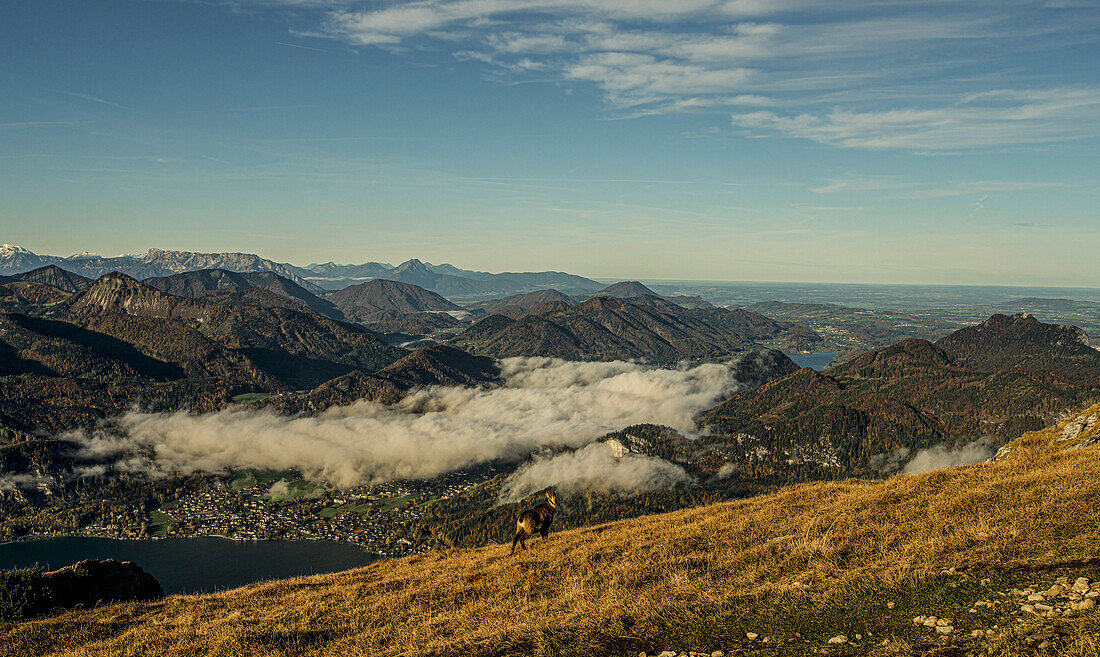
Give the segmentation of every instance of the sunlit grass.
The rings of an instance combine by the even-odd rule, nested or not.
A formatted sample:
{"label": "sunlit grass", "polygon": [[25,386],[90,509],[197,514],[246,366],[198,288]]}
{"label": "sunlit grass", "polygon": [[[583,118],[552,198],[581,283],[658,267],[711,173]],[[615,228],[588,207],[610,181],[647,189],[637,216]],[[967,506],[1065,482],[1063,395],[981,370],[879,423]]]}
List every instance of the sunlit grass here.
{"label": "sunlit grass", "polygon": [[[934,647],[907,619],[942,607],[954,614],[997,586],[1095,569],[1100,526],[1100,444],[1072,450],[1056,441],[1057,428],[1023,437],[1004,460],[877,482],[853,480],[799,485],[755,498],[557,533],[510,558],[507,545],[444,551],[384,562],[348,572],[260,584],[214,595],[174,597],[155,603],[109,606],[6,627],[1,651],[10,654],[109,655],[305,655],[636,654],[638,650],[759,649],[775,655],[776,645],[745,644],[748,629],[786,645],[781,654],[803,654],[835,634],[871,633],[875,638],[834,650],[844,653],[910,654],[921,642]],[[1048,621],[1066,626],[1064,655],[1097,655],[1096,614]],[[1000,654],[1024,654],[1023,643],[1009,635],[989,644]],[[964,575],[945,578],[940,572],[952,567]]]}

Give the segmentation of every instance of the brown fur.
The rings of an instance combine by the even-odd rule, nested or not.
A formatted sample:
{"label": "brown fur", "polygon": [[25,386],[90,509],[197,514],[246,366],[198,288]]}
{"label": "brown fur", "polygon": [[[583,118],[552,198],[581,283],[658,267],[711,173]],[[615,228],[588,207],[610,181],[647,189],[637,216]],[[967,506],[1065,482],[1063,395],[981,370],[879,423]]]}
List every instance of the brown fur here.
{"label": "brown fur", "polygon": [[516,545],[518,542],[522,549],[526,551],[525,540],[538,532],[544,539],[548,536],[549,528],[556,511],[556,497],[552,491],[547,491],[546,495],[548,502],[522,512],[517,519],[517,527],[510,554],[514,554]]}

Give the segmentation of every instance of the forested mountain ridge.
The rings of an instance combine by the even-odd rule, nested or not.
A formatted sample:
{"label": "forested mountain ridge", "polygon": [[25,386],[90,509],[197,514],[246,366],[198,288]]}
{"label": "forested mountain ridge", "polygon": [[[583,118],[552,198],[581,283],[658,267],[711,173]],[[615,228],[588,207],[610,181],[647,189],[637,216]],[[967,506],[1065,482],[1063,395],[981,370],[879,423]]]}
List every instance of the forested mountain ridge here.
{"label": "forested mountain ridge", "polygon": [[413,284],[385,279],[376,279],[326,294],[326,299],[337,307],[348,319],[365,322],[375,321],[387,313],[407,314],[431,311],[458,311],[462,308],[440,295]]}
{"label": "forested mountain ridge", "polygon": [[625,300],[611,297],[596,297],[572,307],[552,303],[537,315],[531,308],[516,320],[497,315],[482,320],[454,338],[451,343],[473,352],[500,358],[512,356],[548,356],[574,360],[642,359],[657,363],[689,359],[722,358],[749,348],[756,341],[776,338],[784,328],[777,322],[748,311],[716,308],[685,308],[656,297],[639,297]]}
{"label": "forested mountain ridge", "polygon": [[[263,289],[298,303],[321,315],[335,319],[344,319],[342,313],[331,303],[319,297],[295,282],[272,271],[236,272],[219,269],[206,269],[185,272],[168,276],[147,278],[142,283],[176,296],[195,298],[214,293],[223,293],[217,297],[225,302],[231,302],[231,292],[253,289]],[[248,297],[246,293],[240,297],[242,301],[246,301]],[[265,305],[261,302],[256,305]]]}
{"label": "forested mountain ridge", "polygon": [[1081,328],[1042,323],[1029,313],[1021,313],[1011,316],[995,315],[975,326],[964,328],[938,340],[936,344],[952,357],[957,364],[984,370],[1017,368],[1035,370],[1049,370],[1078,381],[1100,381],[1100,351],[1092,347],[1088,336]]}

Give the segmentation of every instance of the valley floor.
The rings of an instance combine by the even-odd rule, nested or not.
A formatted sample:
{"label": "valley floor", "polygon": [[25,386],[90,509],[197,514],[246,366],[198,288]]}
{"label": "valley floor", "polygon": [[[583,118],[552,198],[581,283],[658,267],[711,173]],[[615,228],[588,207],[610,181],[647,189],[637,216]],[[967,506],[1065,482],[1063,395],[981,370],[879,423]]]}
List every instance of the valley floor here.
{"label": "valley floor", "polygon": [[[435,552],[337,574],[273,582],[213,595],[173,597],[158,602],[108,606],[0,628],[0,654],[25,655],[608,655],[689,651],[758,654],[1100,655],[1100,615],[1085,602],[1100,574],[1096,546],[1100,540],[1100,425],[1078,432],[1073,417],[1057,427],[1027,435],[1011,444],[995,462],[876,482],[854,480],[800,485],[755,498],[557,533],[512,558],[505,545]],[[1049,591],[1060,580],[1070,591]],[[1100,404],[1078,417],[1100,414]]]}

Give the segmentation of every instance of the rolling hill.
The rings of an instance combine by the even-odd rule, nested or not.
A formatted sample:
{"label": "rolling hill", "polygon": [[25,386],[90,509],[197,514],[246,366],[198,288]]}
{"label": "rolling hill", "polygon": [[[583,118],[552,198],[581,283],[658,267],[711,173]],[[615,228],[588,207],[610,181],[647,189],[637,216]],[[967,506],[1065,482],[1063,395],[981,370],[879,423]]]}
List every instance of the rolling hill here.
{"label": "rolling hill", "polygon": [[608,286],[597,292],[595,296],[613,297],[623,299],[646,296],[657,297],[661,296],[649,288],[638,281],[623,281]]}
{"label": "rolling hill", "polygon": [[824,303],[788,303],[776,301],[769,301],[749,305],[746,309],[780,321],[803,325],[808,329],[825,338],[826,343],[817,347],[818,350],[846,351],[856,349],[865,350],[891,345],[906,339],[935,340],[958,328],[958,324],[931,317],[914,315],[885,310],[861,308]]}
{"label": "rolling hill", "polygon": [[414,284],[385,279],[376,279],[326,294],[326,298],[350,320],[365,322],[374,321],[384,314],[405,314],[428,312],[458,311],[462,308],[442,296]]}

